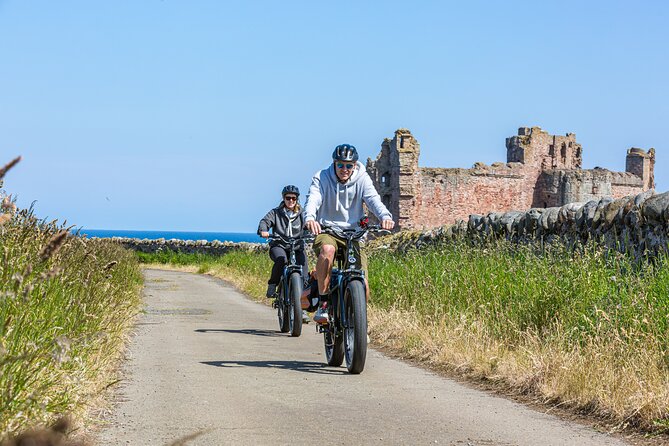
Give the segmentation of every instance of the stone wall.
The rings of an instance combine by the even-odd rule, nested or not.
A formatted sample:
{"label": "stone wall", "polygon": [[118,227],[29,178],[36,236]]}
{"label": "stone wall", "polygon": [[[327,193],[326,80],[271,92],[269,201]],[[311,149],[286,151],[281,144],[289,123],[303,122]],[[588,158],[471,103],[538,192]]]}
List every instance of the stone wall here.
{"label": "stone wall", "polygon": [[[650,190],[642,193],[615,199],[608,197],[583,203],[570,203],[559,207],[533,208],[527,211],[493,212],[484,215],[474,214],[453,224],[422,231],[404,231],[389,237],[383,237],[372,243],[376,246],[404,251],[453,240],[468,240],[476,242],[498,239],[504,239],[516,242],[547,242],[563,241],[571,245],[593,242],[599,243],[617,250],[633,253],[636,257],[646,257],[669,251],[669,192],[658,194]],[[171,250],[176,252],[221,255],[234,250],[243,250],[253,252],[266,252],[267,244],[169,240],[144,240],[114,237],[112,240],[134,250],[147,253],[154,253]]]}
{"label": "stone wall", "polygon": [[509,211],[519,209],[560,206],[572,202],[582,202],[607,197],[618,198],[654,188],[654,150],[629,149],[626,160],[626,172],[614,172],[600,168],[581,170],[583,149],[572,132],[564,136],[552,135],[537,127],[527,128],[518,129],[518,134],[506,139],[507,163],[494,163],[490,166],[477,162],[471,169],[419,168],[420,145],[408,129],[397,129],[394,139],[387,138],[383,141],[381,151],[376,160],[367,159],[367,169],[384,202],[393,215],[398,226],[405,229],[424,229],[453,223],[471,214]]}
{"label": "stone wall", "polygon": [[572,246],[593,242],[624,252],[633,253],[637,258],[653,256],[661,252],[667,253],[669,246],[669,192],[658,194],[651,190],[639,194],[615,199],[609,197],[582,203],[570,203],[560,207],[534,208],[524,212],[489,213],[485,215],[471,214],[467,220],[460,220],[454,224],[429,230],[401,233],[381,242],[395,249],[403,251],[451,240],[483,241],[497,239],[505,239],[516,242],[536,241],[550,243],[560,240]]}
{"label": "stone wall", "polygon": [[112,237],[111,240],[135,251],[146,253],[156,253],[168,251],[190,254],[198,254],[221,255],[234,250],[243,250],[253,252],[267,250],[267,245],[259,243],[250,243],[242,242],[238,243],[200,240],[199,241],[171,239],[170,240],[162,239],[150,240],[152,239],[139,239],[119,237]]}

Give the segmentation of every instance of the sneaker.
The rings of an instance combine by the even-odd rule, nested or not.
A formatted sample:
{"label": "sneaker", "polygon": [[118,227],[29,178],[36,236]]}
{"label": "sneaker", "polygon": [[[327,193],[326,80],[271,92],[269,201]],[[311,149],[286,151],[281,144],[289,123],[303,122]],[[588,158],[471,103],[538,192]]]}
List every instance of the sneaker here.
{"label": "sneaker", "polygon": [[276,289],[277,285],[275,284],[268,284],[266,295],[267,298],[273,298],[276,293]]}
{"label": "sneaker", "polygon": [[308,324],[311,320],[311,319],[305,310],[302,310],[302,319],[303,323],[307,323]]}
{"label": "sneaker", "polygon": [[314,314],[313,319],[316,323],[321,324],[327,324],[328,322],[327,304],[325,302],[324,304],[320,306]]}

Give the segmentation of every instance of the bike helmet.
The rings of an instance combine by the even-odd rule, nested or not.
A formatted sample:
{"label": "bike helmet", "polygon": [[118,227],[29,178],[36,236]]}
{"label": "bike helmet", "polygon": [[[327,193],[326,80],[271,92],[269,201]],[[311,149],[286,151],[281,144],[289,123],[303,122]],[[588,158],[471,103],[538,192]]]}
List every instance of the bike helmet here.
{"label": "bike helmet", "polygon": [[298,187],[293,185],[288,185],[284,187],[282,191],[282,196],[286,196],[285,195],[290,193],[295,194],[298,198],[300,194]]}
{"label": "bike helmet", "polygon": [[341,144],[336,147],[333,152],[332,156],[333,160],[338,161],[357,162],[359,157],[356,149],[353,145],[345,144]]}

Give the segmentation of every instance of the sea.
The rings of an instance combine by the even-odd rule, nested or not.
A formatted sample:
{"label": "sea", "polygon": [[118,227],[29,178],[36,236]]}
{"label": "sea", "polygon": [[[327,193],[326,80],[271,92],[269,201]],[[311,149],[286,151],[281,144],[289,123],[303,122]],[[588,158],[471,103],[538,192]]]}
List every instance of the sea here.
{"label": "sea", "polygon": [[164,231],[134,230],[119,230],[97,229],[80,229],[79,234],[83,236],[103,238],[120,237],[143,239],[158,239],[163,238],[167,240],[171,239],[188,240],[201,240],[212,241],[217,240],[221,242],[240,242],[263,243],[267,241],[254,233],[209,232]]}

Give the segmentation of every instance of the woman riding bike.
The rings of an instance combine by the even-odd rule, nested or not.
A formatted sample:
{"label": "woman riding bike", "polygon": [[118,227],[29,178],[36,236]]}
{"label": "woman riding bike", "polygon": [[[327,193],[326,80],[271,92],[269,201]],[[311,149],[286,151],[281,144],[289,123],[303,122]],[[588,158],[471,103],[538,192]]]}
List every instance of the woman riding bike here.
{"label": "woman riding bike", "polygon": [[[304,218],[299,201],[299,189],[293,185],[286,185],[282,191],[282,201],[279,206],[269,211],[259,223],[257,234],[264,238],[269,238],[271,229],[273,233],[287,238],[298,237],[303,234]],[[274,263],[268,283],[266,294],[268,298],[274,297],[284,268],[288,260],[288,253],[279,241],[273,240],[270,244],[269,254]],[[302,277],[304,278],[308,271],[307,258],[303,248],[296,250],[296,261],[302,265]]]}

